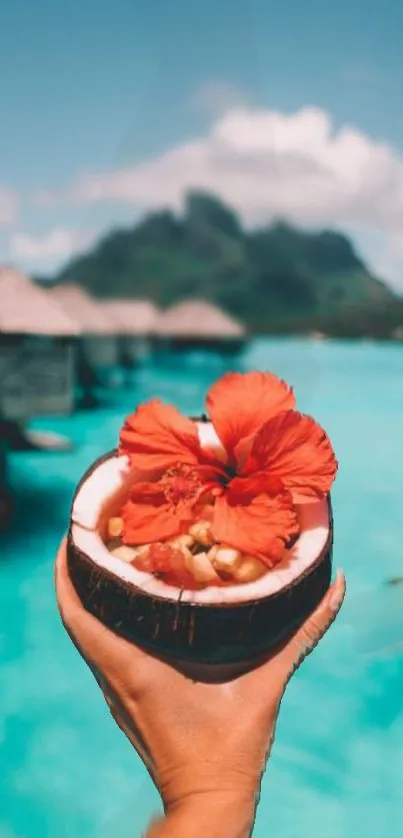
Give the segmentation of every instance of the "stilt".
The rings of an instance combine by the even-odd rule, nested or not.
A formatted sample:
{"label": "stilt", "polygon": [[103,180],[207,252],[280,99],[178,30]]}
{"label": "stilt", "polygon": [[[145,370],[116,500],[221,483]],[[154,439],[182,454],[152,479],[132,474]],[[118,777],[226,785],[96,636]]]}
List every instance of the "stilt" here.
{"label": "stilt", "polygon": [[6,530],[11,524],[13,512],[13,500],[11,490],[8,484],[7,477],[7,460],[8,448],[4,425],[5,424],[0,418],[0,533]]}

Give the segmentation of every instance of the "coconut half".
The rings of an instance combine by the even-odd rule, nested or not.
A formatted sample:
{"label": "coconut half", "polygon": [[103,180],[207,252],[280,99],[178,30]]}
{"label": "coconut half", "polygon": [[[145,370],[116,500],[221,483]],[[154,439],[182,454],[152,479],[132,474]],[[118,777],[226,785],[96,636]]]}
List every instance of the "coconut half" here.
{"label": "coconut half", "polygon": [[[73,501],[68,539],[68,560],[71,579],[85,608],[116,632],[162,656],[200,664],[229,664],[258,659],[291,634],[317,605],[330,585],[333,530],[330,498],[298,507],[301,531],[297,540],[278,565],[253,582],[222,585],[211,585],[193,590],[179,589],[111,554],[106,544],[106,529],[109,518],[118,515],[133,483],[144,476],[130,468],[128,458],[111,452],[95,462],[81,480]],[[198,422],[201,444],[225,456],[211,424]]]}

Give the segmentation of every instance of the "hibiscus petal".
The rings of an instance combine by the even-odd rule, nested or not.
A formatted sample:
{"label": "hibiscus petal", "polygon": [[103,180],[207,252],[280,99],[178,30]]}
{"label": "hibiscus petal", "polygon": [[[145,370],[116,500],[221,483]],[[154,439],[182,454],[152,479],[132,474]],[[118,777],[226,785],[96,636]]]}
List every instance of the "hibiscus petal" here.
{"label": "hibiscus petal", "polygon": [[272,496],[283,493],[285,488],[281,480],[273,477],[266,471],[257,471],[246,477],[237,477],[231,480],[230,487],[231,498],[238,498],[244,502],[251,500],[258,495],[266,492]]}
{"label": "hibiscus petal", "polygon": [[293,409],[296,405],[292,389],[283,381],[271,373],[251,372],[244,374],[235,372],[224,375],[210,388],[207,398],[207,408],[214,427],[223,445],[232,461],[242,458],[251,440],[263,423],[280,412]]}
{"label": "hibiscus petal", "polygon": [[247,462],[243,470],[243,474],[252,474],[257,470],[264,470],[273,478],[280,479],[286,488],[291,492],[294,503],[304,503],[320,499],[329,492],[337,472],[337,462],[330,441],[325,432],[311,417],[303,415],[295,411],[289,411],[273,418],[263,426],[257,435]]}
{"label": "hibiscus petal", "polygon": [[164,404],[158,399],[154,399],[149,402],[138,407],[136,411],[127,418],[120,434],[119,454],[129,455],[132,465],[142,471],[166,470],[179,462],[186,464],[197,464],[204,457],[200,447],[196,425],[191,420],[184,416],[173,406]]}
{"label": "hibiscus petal", "polygon": [[122,508],[123,528],[122,541],[127,544],[140,545],[165,540],[176,535],[189,527],[194,518],[192,509],[193,504],[182,503],[175,508],[169,503],[157,484],[139,483],[132,488],[129,499]]}
{"label": "hibiscus petal", "polygon": [[248,555],[258,556],[271,568],[283,557],[285,545],[298,531],[298,522],[290,494],[284,490],[279,492],[279,484],[276,480],[272,487],[266,482],[267,492],[250,497],[257,484],[252,480],[236,479],[234,491],[231,484],[227,493],[216,499],[212,529],[214,537],[217,541],[230,545]]}

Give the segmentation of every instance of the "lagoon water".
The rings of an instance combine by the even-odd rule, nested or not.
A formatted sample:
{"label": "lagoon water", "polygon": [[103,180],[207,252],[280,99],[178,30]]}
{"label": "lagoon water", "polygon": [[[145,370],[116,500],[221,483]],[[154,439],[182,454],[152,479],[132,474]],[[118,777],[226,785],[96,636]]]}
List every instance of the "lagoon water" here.
{"label": "lagoon water", "polygon": [[[341,465],[333,496],[336,528],[335,565],[345,569],[349,592],[341,615],[321,645],[297,673],[284,698],[274,749],[264,780],[254,837],[396,838],[403,834],[403,586],[387,587],[386,580],[403,574],[403,350],[402,346],[286,340],[254,341],[237,364],[240,369],[271,369],[294,384],[300,409],[313,415],[328,429]],[[52,568],[55,551],[66,525],[70,500],[78,478],[95,457],[114,446],[123,416],[139,402],[156,394],[191,414],[201,410],[204,392],[211,381],[227,368],[227,361],[199,353],[162,363],[148,362],[137,372],[130,389],[115,391],[107,408],[59,420],[38,421],[34,425],[67,434],[78,446],[72,454],[20,453],[11,457],[11,480],[18,494],[17,528],[0,542],[0,838],[128,838],[140,835],[151,814],[159,809],[158,797],[141,763],[112,721],[95,683],[62,629],[54,602]]]}

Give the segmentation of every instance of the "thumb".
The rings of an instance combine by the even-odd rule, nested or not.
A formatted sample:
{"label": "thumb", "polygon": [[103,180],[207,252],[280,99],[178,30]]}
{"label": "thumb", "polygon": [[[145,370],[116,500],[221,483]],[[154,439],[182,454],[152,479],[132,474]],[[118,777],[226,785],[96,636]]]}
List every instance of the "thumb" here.
{"label": "thumb", "polygon": [[281,655],[289,678],[320,641],[335,619],[342,605],[345,596],[346,586],[344,574],[339,570],[335,580],[315,610],[291,639],[282,651]]}

